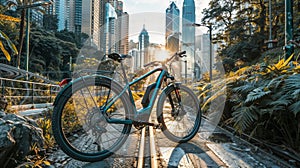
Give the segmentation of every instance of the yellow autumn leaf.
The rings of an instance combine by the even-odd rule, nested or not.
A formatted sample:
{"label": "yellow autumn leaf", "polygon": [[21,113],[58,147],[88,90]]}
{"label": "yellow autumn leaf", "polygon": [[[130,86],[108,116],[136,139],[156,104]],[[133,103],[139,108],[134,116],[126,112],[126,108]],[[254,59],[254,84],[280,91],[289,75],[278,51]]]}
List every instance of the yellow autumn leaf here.
{"label": "yellow autumn leaf", "polygon": [[43,161],[44,164],[48,166],[50,166],[51,165],[49,161]]}
{"label": "yellow autumn leaf", "polygon": [[0,41],[0,48],[3,53],[8,61],[12,60],[11,59],[10,55],[4,47],[2,41]]}
{"label": "yellow autumn leaf", "polygon": [[284,66],[288,65],[291,59],[293,58],[294,54],[294,53],[284,62],[283,66]]}
{"label": "yellow autumn leaf", "polygon": [[21,19],[6,15],[0,14],[0,20],[3,21],[1,20],[6,21],[19,22],[21,21]]}
{"label": "yellow autumn leaf", "polygon": [[18,54],[18,51],[14,44],[12,42],[7,35],[0,30],[1,35],[4,37],[8,45],[12,51],[16,54]]}
{"label": "yellow autumn leaf", "polygon": [[284,63],[284,59],[281,59],[278,63],[274,65],[274,69],[271,70],[275,70],[275,68],[278,70],[282,67]]}

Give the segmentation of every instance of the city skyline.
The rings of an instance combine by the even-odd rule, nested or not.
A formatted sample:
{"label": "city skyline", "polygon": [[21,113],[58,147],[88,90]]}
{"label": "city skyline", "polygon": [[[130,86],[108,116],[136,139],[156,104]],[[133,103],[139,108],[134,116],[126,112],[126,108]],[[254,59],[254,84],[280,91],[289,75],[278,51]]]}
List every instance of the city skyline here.
{"label": "city skyline", "polygon": [[[145,24],[149,33],[151,43],[165,44],[165,24],[166,20],[165,15],[165,11],[169,6],[172,1],[168,0],[160,1],[162,0],[155,0],[151,1],[143,0],[136,1],[130,0],[124,0],[124,10],[130,15],[129,26],[129,40],[138,41],[138,35],[141,28]],[[208,6],[209,0],[205,0],[201,1],[199,0],[195,0],[196,19],[195,22],[200,23],[202,15],[202,10]],[[181,12],[182,10],[183,0],[176,0],[176,4]],[[197,28],[204,32],[208,30],[204,27],[205,28]]]}

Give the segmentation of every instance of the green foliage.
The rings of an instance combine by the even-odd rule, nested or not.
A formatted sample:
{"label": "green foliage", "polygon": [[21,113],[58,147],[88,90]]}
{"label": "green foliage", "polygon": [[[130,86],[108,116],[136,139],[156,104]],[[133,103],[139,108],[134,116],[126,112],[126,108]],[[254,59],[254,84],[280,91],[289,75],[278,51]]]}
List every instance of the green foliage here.
{"label": "green foliage", "polygon": [[[59,80],[63,77],[69,76],[70,58],[72,58],[72,62],[74,63],[77,57],[80,48],[88,37],[86,34],[77,34],[65,30],[60,32],[54,33],[53,29],[56,31],[57,24],[57,20],[55,16],[51,16],[45,15],[46,23],[47,23],[45,29],[37,28],[32,24],[30,33],[29,60],[29,71],[39,73],[48,77],[54,80]],[[22,33],[25,25],[22,21],[23,18],[19,19],[14,17],[11,17],[6,15],[2,15],[2,13],[8,12],[12,15],[19,16],[18,12],[7,11],[8,8],[0,5],[0,27],[2,40],[1,41],[0,48],[4,51],[0,55],[6,56],[9,61],[10,57],[13,53],[17,53],[17,48],[12,44],[17,44],[18,39],[22,47],[18,46],[20,51],[21,47],[22,48],[26,48],[25,44],[19,39],[24,37]],[[21,59],[20,64],[21,62],[20,68],[25,69],[26,59],[25,54],[26,56],[25,50],[21,50],[23,52],[19,53]],[[7,4],[10,6],[23,5],[23,2],[19,1],[10,1],[12,2]],[[12,65],[16,65],[16,59],[12,59],[12,62],[2,61],[0,62],[7,63]],[[18,31],[18,24],[15,23],[21,21],[19,27],[20,29]],[[21,16],[25,15],[22,11]],[[10,48],[10,50],[6,49]]]}
{"label": "green foliage", "polygon": [[51,126],[51,122],[52,110],[48,109],[49,110],[45,113],[44,114],[43,118],[41,118],[37,119],[37,123],[39,127],[43,130],[43,134],[45,141],[46,149],[53,147],[55,142],[53,135]]}
{"label": "green foliage", "polygon": [[243,106],[245,105],[240,106],[238,105],[233,107],[234,112],[232,113],[233,117],[232,119],[234,122],[234,126],[238,131],[247,129],[249,127],[258,119],[258,115],[257,113],[258,109],[255,105],[247,106]]}
{"label": "green foliage", "polygon": [[[257,138],[274,143],[287,146],[300,153],[300,84],[300,74],[295,73],[299,67],[297,66],[291,66],[290,58],[286,60],[279,60],[276,64],[260,66],[261,65],[256,65],[242,68],[238,71],[229,73],[227,78],[222,82],[226,83],[227,89],[227,99],[225,108],[231,110],[230,115],[228,115],[223,119],[224,123],[232,125],[239,133],[247,133]],[[205,95],[209,98],[204,98],[204,105],[211,101],[210,99],[218,97],[218,92]]]}
{"label": "green foliage", "polygon": [[[32,28],[30,36],[30,61],[29,68],[31,72],[35,72],[43,74],[54,80],[59,80],[63,77],[60,71],[69,71],[69,63],[70,57],[75,60],[79,52],[79,50],[74,43],[69,42],[61,40],[55,37],[54,33],[40,29]],[[24,67],[24,65],[21,64],[21,67]]]}
{"label": "green foliage", "polygon": [[83,33],[78,34],[76,33],[65,30],[61,30],[63,31],[57,32],[56,31],[55,36],[60,39],[64,41],[70,42],[76,44],[77,48],[81,48],[82,47],[84,42],[87,40],[88,36],[87,34]]}
{"label": "green foliage", "polygon": [[262,87],[258,87],[260,88],[257,88],[252,91],[247,95],[247,100],[246,98],[245,103],[253,102],[262,98],[267,95],[271,93],[271,91],[264,91],[264,88]]}
{"label": "green foliage", "polygon": [[43,25],[44,29],[51,31],[56,31],[58,28],[58,20],[57,15],[48,14],[44,14],[43,17]]}
{"label": "green foliage", "polygon": [[[239,59],[243,59],[246,64],[241,66],[254,64],[258,62],[257,60],[260,59],[262,54],[268,47],[266,42],[269,40],[269,32],[268,28],[270,23],[268,10],[269,6],[269,1],[261,0],[256,0],[252,1],[246,0],[213,0],[209,2],[209,7],[203,10],[202,24],[213,23],[213,42],[219,44],[219,55],[222,59],[226,72],[234,71],[237,66],[235,64]],[[273,46],[278,48],[272,50],[271,52],[278,54],[278,52],[282,52],[282,46],[284,46],[285,32],[284,28],[285,26],[284,22],[285,18],[284,5],[284,1],[271,1],[272,9],[271,17],[272,31],[272,39],[275,39],[279,42]],[[298,30],[300,21],[298,13],[299,11],[299,0],[293,1],[294,5],[294,28]],[[300,36],[299,31],[295,31],[294,39],[299,40]],[[275,56],[270,55],[272,60]],[[298,56],[298,50],[297,54],[294,56]]]}

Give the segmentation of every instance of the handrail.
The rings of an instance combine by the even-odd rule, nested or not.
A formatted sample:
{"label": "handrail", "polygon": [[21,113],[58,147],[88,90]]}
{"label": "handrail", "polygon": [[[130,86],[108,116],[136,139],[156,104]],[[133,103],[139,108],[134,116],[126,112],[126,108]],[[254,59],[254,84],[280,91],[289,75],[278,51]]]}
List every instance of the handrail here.
{"label": "handrail", "polygon": [[[4,72],[8,73],[5,75],[7,76],[14,76],[16,78],[28,77],[29,80],[31,77],[35,77],[44,81],[47,83],[56,85],[56,82],[53,81],[48,79],[47,78],[31,72],[26,71],[22,69],[19,69],[17,68],[6,64],[0,63],[0,73],[1,71]],[[2,75],[1,72],[0,74]]]}
{"label": "handrail", "polygon": [[60,89],[59,85],[51,83],[45,83],[29,81],[26,81],[15,79],[6,78],[0,77],[0,83],[1,81],[0,90],[2,91],[2,95],[5,97],[9,104],[14,105],[30,104],[41,103],[52,103],[54,99],[54,98],[59,91]]}
{"label": "handrail", "polygon": [[27,83],[32,84],[36,84],[48,86],[50,85],[53,86],[58,86],[58,84],[45,83],[35,82],[20,80],[12,79],[8,78],[4,78],[0,77],[0,80],[3,80],[15,82]]}

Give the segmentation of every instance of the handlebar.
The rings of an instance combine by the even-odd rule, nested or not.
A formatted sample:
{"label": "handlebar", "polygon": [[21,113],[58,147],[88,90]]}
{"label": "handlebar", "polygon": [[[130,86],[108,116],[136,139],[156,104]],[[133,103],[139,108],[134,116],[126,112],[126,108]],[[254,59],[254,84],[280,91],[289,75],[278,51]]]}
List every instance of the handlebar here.
{"label": "handlebar", "polygon": [[153,61],[144,65],[144,67],[152,66],[156,66],[160,64],[164,65],[165,64],[168,62],[169,62],[175,58],[177,56],[181,57],[179,58],[186,57],[186,51],[179,51],[181,52],[177,52],[172,56],[164,61]]}
{"label": "handlebar", "polygon": [[[164,61],[154,61],[144,65],[144,67],[151,66],[155,65],[155,66],[160,64],[164,65],[168,62],[170,62],[177,56],[182,57],[180,58],[185,57],[186,57],[186,51],[179,51],[181,52],[177,52],[172,56]],[[111,53],[113,54],[107,54],[108,58],[112,59],[118,62],[121,62],[123,59],[133,57],[129,55],[124,55],[116,53]]]}

